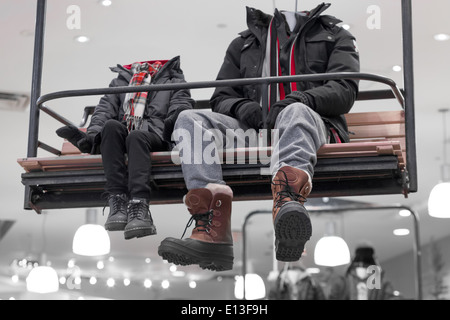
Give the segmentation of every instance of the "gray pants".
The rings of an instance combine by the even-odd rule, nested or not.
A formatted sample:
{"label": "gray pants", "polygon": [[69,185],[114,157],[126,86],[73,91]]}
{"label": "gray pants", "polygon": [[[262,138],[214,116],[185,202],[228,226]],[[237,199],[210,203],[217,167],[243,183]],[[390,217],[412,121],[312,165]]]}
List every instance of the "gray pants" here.
{"label": "gray pants", "polygon": [[[236,119],[222,114],[204,110],[187,110],[180,114],[176,123],[173,138],[177,144],[176,148],[180,151],[180,158],[185,181],[188,190],[199,188],[204,188],[209,184],[225,184],[222,175],[221,160],[217,151],[223,149],[230,149],[234,147],[256,147],[255,140],[258,135],[255,131],[246,127]],[[275,175],[279,169],[285,166],[289,166],[306,171],[312,179],[314,172],[314,167],[317,161],[317,151],[326,141],[328,135],[324,123],[319,115],[306,105],[299,103],[294,103],[285,108],[278,116],[275,127],[278,138],[273,140],[273,148],[270,165],[271,174]]]}

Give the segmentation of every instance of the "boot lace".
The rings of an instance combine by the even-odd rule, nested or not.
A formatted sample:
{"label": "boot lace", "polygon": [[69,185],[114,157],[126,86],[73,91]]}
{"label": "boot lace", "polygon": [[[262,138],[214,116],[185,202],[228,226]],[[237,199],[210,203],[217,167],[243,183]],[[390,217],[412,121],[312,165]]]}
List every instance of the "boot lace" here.
{"label": "boot lace", "polygon": [[[298,193],[294,192],[290,186],[289,187],[287,175],[284,171],[280,170],[284,175],[284,179],[276,180],[272,181],[272,185],[278,186],[282,186],[283,187],[281,191],[276,193],[276,201],[274,205],[274,207],[279,208],[289,201],[303,202],[307,201],[305,197]],[[292,200],[287,200],[287,199],[291,199]]]}
{"label": "boot lace", "polygon": [[[110,195],[106,194],[102,194],[102,198],[106,198],[108,202],[109,198],[113,198],[112,204],[112,208],[110,208],[110,212],[118,212],[123,205],[126,205],[127,201],[126,196],[122,194]],[[104,215],[106,207],[108,206],[108,203],[107,202],[103,208],[102,213]]]}
{"label": "boot lace", "polygon": [[128,216],[130,220],[136,218],[144,218],[145,214],[145,213],[150,212],[150,210],[143,201],[133,201],[133,200],[128,203]]}
{"label": "boot lace", "polygon": [[182,236],[181,239],[183,239],[187,230],[192,224],[195,220],[195,228],[193,229],[197,229],[197,231],[210,233],[210,227],[212,223],[213,215],[213,210],[211,210],[203,214],[196,214],[192,215],[187,224],[184,231]]}

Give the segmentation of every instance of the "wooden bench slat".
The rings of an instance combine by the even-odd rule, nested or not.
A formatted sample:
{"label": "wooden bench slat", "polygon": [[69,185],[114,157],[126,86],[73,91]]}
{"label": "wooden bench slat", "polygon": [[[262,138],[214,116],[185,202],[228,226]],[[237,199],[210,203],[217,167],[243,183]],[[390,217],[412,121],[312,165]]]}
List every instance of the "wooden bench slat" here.
{"label": "wooden bench slat", "polygon": [[405,123],[405,116],[404,111],[386,111],[382,112],[378,112],[356,113],[350,113],[345,115],[345,117],[349,126],[367,126],[379,124],[381,123],[386,124]]}
{"label": "wooden bench slat", "polygon": [[405,124],[382,124],[380,125],[374,125],[363,127],[365,126],[348,126],[349,131],[355,133],[351,135],[351,139],[357,139],[380,138],[390,138],[405,137]]}

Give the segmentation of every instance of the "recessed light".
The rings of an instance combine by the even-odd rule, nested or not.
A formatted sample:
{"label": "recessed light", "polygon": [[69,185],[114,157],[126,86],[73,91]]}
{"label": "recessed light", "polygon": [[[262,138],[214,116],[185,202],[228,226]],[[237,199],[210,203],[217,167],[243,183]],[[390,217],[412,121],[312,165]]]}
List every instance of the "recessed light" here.
{"label": "recessed light", "polygon": [[112,5],[112,1],[110,0],[101,0],[99,1],[102,6],[108,7]]}
{"label": "recessed light", "polygon": [[403,217],[407,217],[411,216],[411,212],[409,210],[403,209],[399,211],[399,215]]}
{"label": "recessed light", "polygon": [[318,268],[307,268],[306,271],[307,273],[312,274],[318,274],[320,273],[320,269]]}
{"label": "recessed light", "polygon": [[75,36],[75,41],[79,42],[80,43],[85,43],[91,40],[86,36],[77,36],[76,38]]}
{"label": "recessed light", "polygon": [[399,236],[406,236],[410,234],[410,230],[406,229],[397,229],[393,231],[394,235]]}
{"label": "recessed light", "polygon": [[435,40],[438,41],[446,41],[450,40],[450,35],[442,33],[440,34],[436,34],[434,37]]}
{"label": "recessed light", "polygon": [[402,67],[400,65],[396,65],[392,67],[393,71],[397,72],[401,72],[402,71]]}
{"label": "recessed light", "polygon": [[343,29],[348,30],[352,27],[348,24],[343,24],[342,27]]}

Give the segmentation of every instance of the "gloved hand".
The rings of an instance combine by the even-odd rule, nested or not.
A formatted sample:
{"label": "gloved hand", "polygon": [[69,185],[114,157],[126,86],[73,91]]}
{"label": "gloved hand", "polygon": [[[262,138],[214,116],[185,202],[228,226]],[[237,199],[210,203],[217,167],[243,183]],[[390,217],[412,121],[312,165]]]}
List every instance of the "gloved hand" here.
{"label": "gloved hand", "polygon": [[182,106],[184,107],[179,107],[174,114],[169,117],[164,121],[163,138],[165,141],[170,142],[172,141],[171,137],[173,132],[176,121],[178,118],[179,114],[183,111],[192,109],[186,106]]}
{"label": "gloved hand", "polygon": [[296,99],[287,97],[283,100],[277,102],[273,105],[271,107],[268,114],[266,121],[266,125],[268,129],[274,129],[275,125],[277,119],[279,114],[283,109],[291,104],[298,102]]}
{"label": "gloved hand", "polygon": [[262,109],[259,103],[252,101],[247,101],[249,102],[242,103],[235,108],[234,113],[237,119],[248,126],[250,128],[257,130],[261,128],[263,124],[262,121]]}
{"label": "gloved hand", "polygon": [[91,135],[81,131],[76,127],[72,125],[67,125],[56,130],[56,134],[60,137],[66,139],[75,146],[83,153],[90,153],[92,149],[94,137]]}

